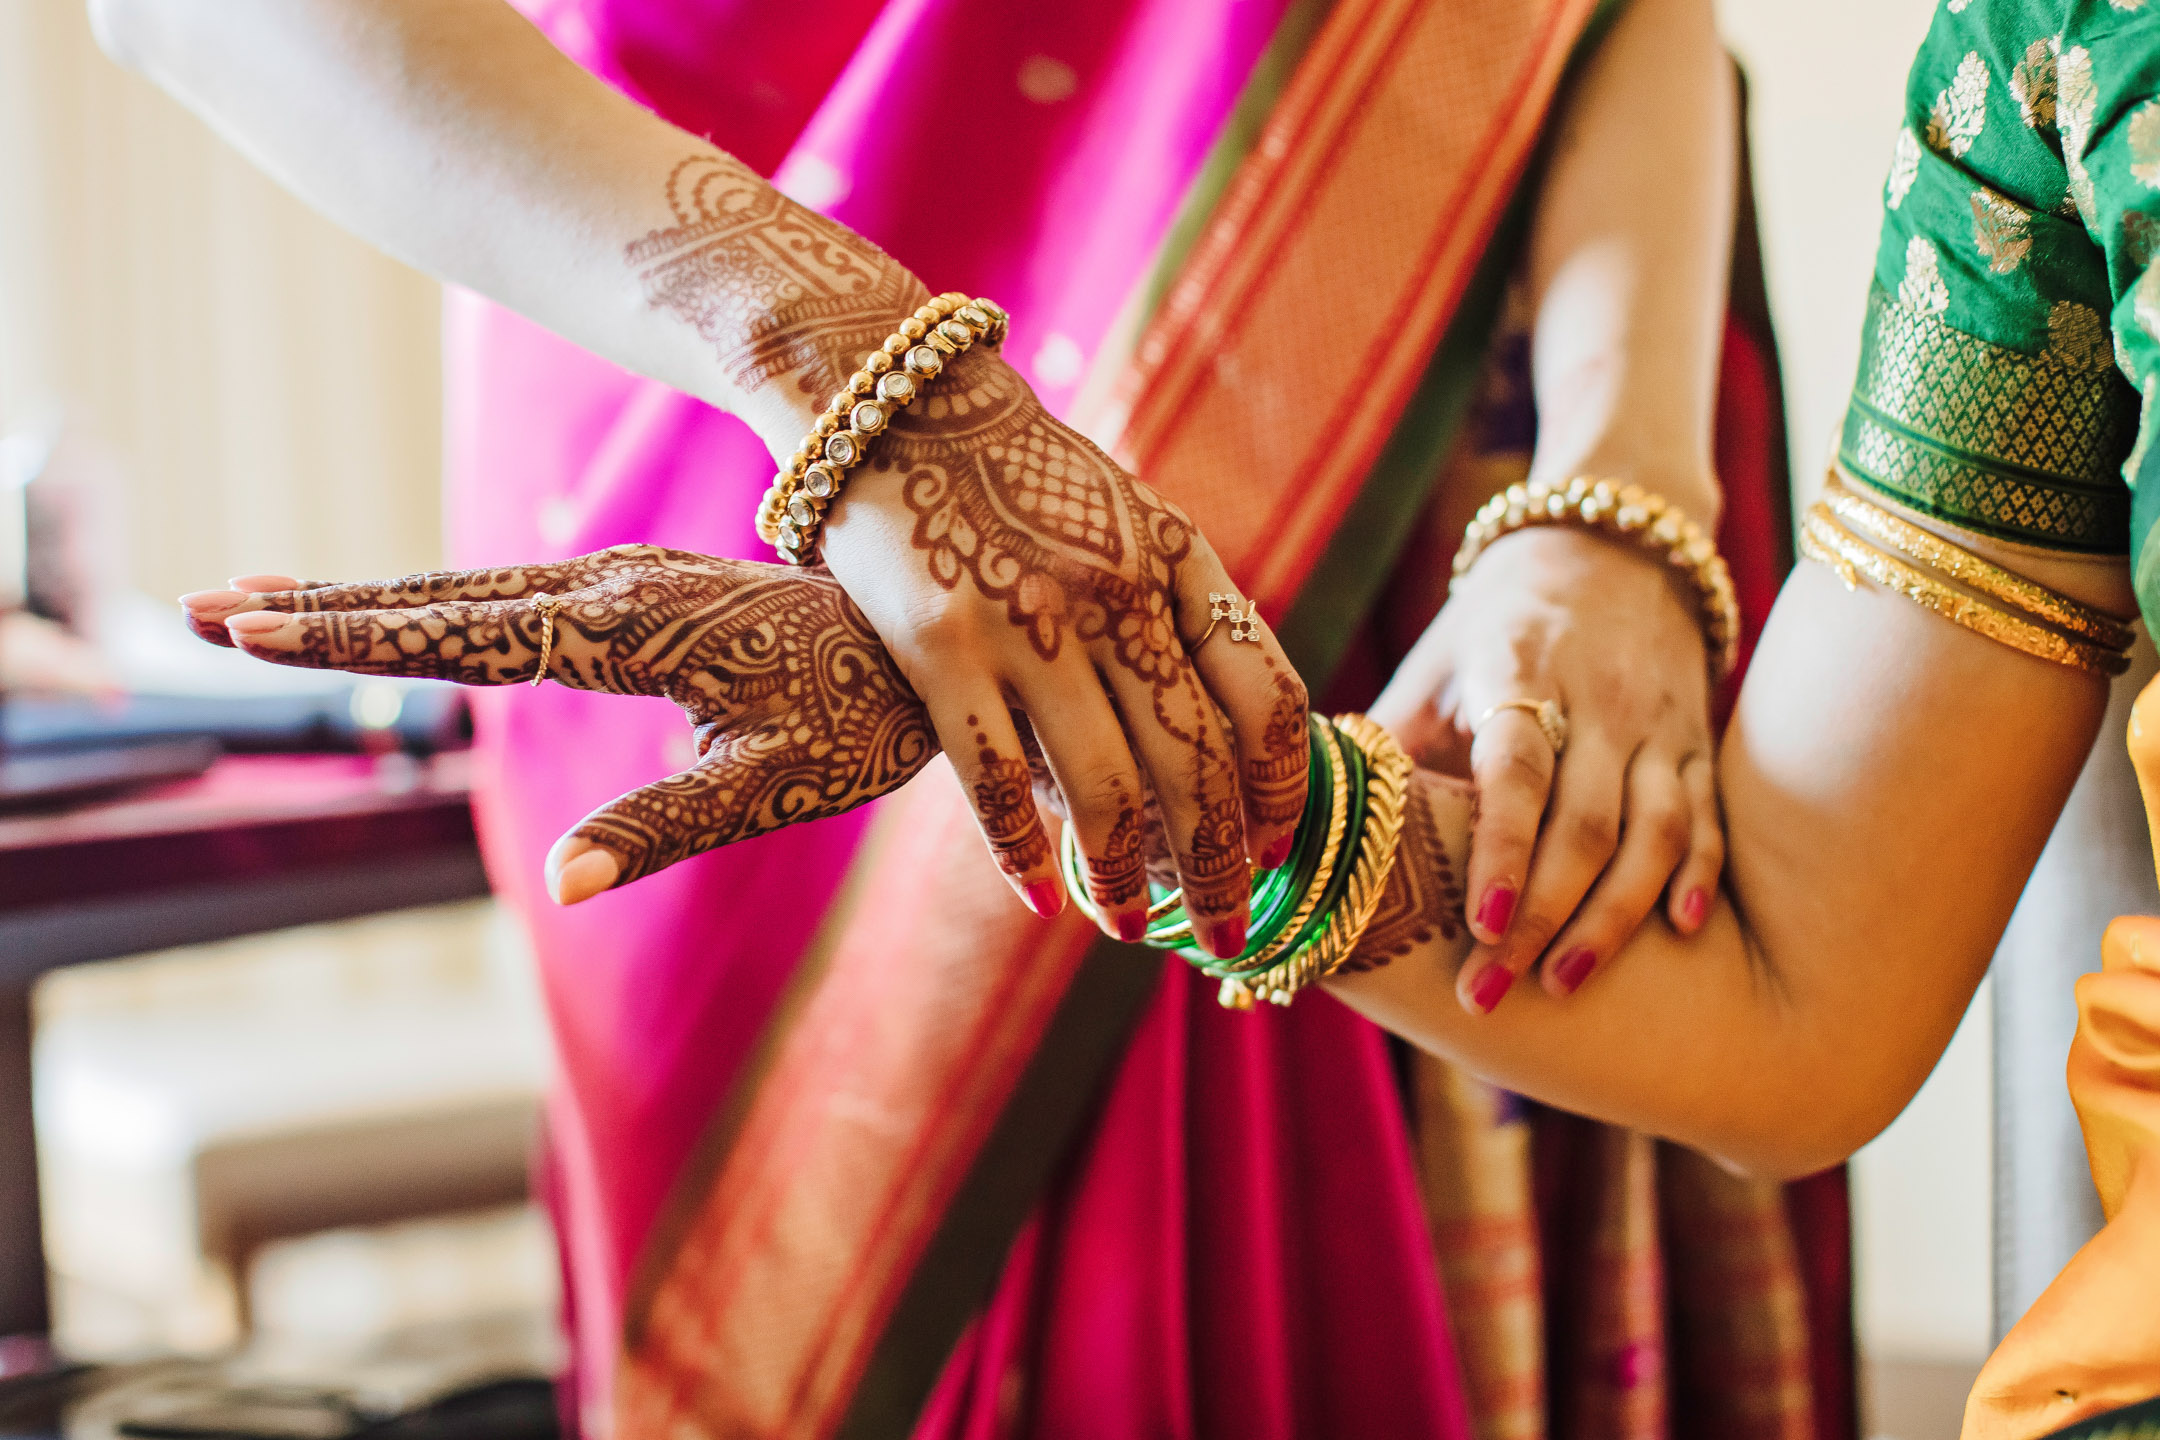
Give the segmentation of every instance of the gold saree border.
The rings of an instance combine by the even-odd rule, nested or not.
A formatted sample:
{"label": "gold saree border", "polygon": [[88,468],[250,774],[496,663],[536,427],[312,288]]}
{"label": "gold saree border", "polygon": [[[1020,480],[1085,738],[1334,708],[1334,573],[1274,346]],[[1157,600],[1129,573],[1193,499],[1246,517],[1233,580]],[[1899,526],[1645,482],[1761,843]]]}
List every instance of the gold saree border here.
{"label": "gold saree border", "polygon": [[1937,316],[1904,304],[1878,286],[1871,287],[1859,371],[1838,449],[1841,463],[1854,477],[1926,514],[1994,536],[2071,552],[2122,554],[2128,547],[2131,497],[2118,472],[2137,430],[2137,398],[2110,364],[2089,347],[2026,353],[1959,331]]}
{"label": "gold saree border", "polygon": [[1339,7],[1281,101],[1276,115],[1138,349],[1134,365],[1105,418],[1116,457],[1195,513],[1233,575],[1270,616],[1280,616],[1325,546],[1423,374],[1537,143],[1548,107],[1596,0],[1492,5],[1470,0],[1376,0]]}
{"label": "gold saree border", "polygon": [[[1298,591],[1426,369],[1528,161],[1561,75],[1597,0],[1339,0],[1139,348],[1132,380],[1120,387],[1124,459],[1195,516],[1246,589],[1278,614]],[[617,1377],[619,1440],[694,1440],[722,1436],[826,1440],[841,1423],[882,1330],[1096,936],[1072,911],[1048,925],[1024,913],[983,853],[962,795],[947,775],[914,783],[892,800],[911,843],[867,878],[858,908],[750,1099],[733,1142],[656,1274]]]}

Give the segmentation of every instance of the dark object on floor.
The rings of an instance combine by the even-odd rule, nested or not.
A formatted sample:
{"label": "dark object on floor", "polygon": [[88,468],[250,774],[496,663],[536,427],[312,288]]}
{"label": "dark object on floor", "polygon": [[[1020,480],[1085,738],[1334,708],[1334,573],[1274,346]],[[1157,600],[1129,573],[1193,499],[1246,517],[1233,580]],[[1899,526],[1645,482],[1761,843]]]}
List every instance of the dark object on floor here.
{"label": "dark object on floor", "polygon": [[68,1368],[0,1381],[0,1440],[261,1440],[561,1440],[553,1384],[536,1378],[497,1380],[452,1393],[402,1415],[370,1416],[342,1390],[288,1385],[229,1385],[221,1382],[216,1366],[175,1362],[152,1365]]}

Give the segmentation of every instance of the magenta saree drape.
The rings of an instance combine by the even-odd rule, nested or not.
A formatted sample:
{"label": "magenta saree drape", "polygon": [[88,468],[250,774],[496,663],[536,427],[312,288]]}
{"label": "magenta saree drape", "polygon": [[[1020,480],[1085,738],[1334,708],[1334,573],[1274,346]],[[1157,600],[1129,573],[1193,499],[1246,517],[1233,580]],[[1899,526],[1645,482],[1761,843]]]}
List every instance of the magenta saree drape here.
{"label": "magenta saree drape", "polygon": [[[996,295],[1016,317],[1007,351],[1055,409],[1071,401],[1127,296],[1140,281],[1288,0],[1097,0],[1074,6],[1010,6],[990,0],[840,0],[780,6],[728,0],[563,0],[525,8],[565,53],[659,113],[774,175],[781,186],[876,240],[935,285]],[[807,944],[868,820],[860,815],[793,830],[703,858],[569,912],[549,905],[536,880],[546,846],[593,804],[686,762],[688,734],[672,706],[550,690],[479,693],[480,822],[495,883],[532,929],[560,1052],[562,1081],[551,1103],[547,1182],[563,1237],[580,1416],[601,1431],[630,1278],[663,1205]],[[716,554],[761,555],[749,520],[771,464],[745,426],[666,387],[631,376],[495,307],[457,296],[448,315],[450,525],[456,564],[487,565],[647,539]]]}

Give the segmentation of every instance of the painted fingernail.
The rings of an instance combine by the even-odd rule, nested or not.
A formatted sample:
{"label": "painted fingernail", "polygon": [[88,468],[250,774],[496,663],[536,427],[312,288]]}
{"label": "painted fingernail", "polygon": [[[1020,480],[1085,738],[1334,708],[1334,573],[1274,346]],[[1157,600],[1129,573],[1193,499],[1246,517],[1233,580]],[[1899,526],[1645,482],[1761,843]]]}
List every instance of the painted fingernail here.
{"label": "painted fingernail", "polygon": [[1504,967],[1492,962],[1486,962],[1470,984],[1470,996],[1472,1004],[1479,1014],[1489,1014],[1500,1002],[1514,983],[1514,975]]}
{"label": "painted fingernail", "polygon": [[1259,860],[1259,868],[1266,870],[1278,869],[1288,861],[1295,839],[1295,831],[1283,835],[1269,845]]}
{"label": "painted fingernail", "polygon": [[1554,979],[1562,994],[1572,994],[1581,985],[1596,962],[1596,953],[1587,947],[1577,947],[1566,954],[1555,964]]}
{"label": "painted fingernail", "polygon": [[225,613],[244,603],[248,597],[232,590],[207,590],[181,595],[178,602],[191,613],[199,617],[212,618]]}
{"label": "painted fingernail", "polygon": [[233,591],[261,593],[297,589],[301,583],[294,577],[274,574],[254,574],[234,577],[227,582]]}
{"label": "painted fingernail", "polygon": [[1707,891],[1701,887],[1694,887],[1684,896],[1680,908],[1683,928],[1692,933],[1703,924],[1707,914],[1709,899]]}
{"label": "painted fingernail", "polygon": [[1147,917],[1144,909],[1136,909],[1119,913],[1113,918],[1117,937],[1125,943],[1138,943],[1144,939],[1147,927]]}
{"label": "painted fingernail", "polygon": [[1046,919],[1053,918],[1062,910],[1063,892],[1053,880],[1039,880],[1025,885],[1023,892],[1023,897],[1028,907],[1039,916]]}
{"label": "painted fingernail", "polygon": [[1243,916],[1233,916],[1218,923],[1209,930],[1205,943],[1210,954],[1219,959],[1234,959],[1243,952],[1247,941],[1247,922]]}
{"label": "painted fingernail", "polygon": [[225,622],[227,630],[236,634],[254,637],[264,636],[283,628],[291,617],[284,613],[269,611],[255,611],[231,616]]}
{"label": "painted fingernail", "polygon": [[1512,886],[1495,885],[1487,889],[1479,905],[1476,918],[1478,926],[1490,936],[1496,938],[1505,932],[1512,920],[1516,908],[1517,892]]}

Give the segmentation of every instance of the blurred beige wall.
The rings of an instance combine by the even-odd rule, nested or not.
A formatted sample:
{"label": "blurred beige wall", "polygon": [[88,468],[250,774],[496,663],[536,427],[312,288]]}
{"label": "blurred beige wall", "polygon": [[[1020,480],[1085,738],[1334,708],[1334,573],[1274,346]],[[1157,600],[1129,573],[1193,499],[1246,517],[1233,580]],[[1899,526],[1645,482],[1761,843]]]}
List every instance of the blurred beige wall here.
{"label": "blurred beige wall", "polygon": [[81,0],[0,0],[0,434],[64,416],[69,432],[101,449],[112,479],[101,537],[126,581],[162,599],[248,571],[281,570],[323,578],[390,574],[438,565],[441,553],[439,287],[343,234],[277,188],[173,101],[105,58],[92,41]]}

